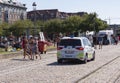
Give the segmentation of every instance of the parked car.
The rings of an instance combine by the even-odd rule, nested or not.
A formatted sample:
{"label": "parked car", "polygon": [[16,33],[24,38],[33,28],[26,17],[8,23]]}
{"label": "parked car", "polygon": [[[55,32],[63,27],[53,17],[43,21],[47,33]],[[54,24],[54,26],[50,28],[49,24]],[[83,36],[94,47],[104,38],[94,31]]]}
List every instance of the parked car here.
{"label": "parked car", "polygon": [[95,49],[94,48],[88,39],[89,38],[83,37],[63,37],[60,41],[60,42],[57,48],[57,61],[58,63],[62,63],[64,59],[65,60],[79,60],[85,62],[83,63],[87,63],[88,60],[95,60]]}

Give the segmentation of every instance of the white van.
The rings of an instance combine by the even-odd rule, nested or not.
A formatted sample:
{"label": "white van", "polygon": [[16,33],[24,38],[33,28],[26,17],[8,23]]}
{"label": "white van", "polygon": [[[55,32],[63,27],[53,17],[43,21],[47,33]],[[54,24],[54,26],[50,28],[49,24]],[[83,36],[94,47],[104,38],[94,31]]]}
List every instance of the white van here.
{"label": "white van", "polygon": [[64,59],[65,60],[77,60],[75,59],[79,60],[84,61],[86,64],[88,60],[94,60],[95,58],[95,49],[94,48],[90,42],[86,37],[63,37],[60,41],[60,42],[57,48],[57,61],[58,63],[62,63]]}

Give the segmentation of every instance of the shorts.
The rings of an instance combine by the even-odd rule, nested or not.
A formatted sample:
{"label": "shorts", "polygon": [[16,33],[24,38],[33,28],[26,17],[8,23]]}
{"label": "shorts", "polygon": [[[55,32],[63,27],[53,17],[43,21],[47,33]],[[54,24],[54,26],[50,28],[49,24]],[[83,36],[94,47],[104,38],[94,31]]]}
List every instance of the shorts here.
{"label": "shorts", "polygon": [[99,44],[103,44],[103,42],[101,41],[99,41]]}

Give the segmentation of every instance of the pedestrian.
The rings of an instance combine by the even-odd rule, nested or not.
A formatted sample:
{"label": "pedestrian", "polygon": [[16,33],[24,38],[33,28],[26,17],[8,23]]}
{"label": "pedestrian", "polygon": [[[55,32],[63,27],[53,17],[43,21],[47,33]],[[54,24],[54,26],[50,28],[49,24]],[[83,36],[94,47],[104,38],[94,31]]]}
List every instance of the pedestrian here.
{"label": "pedestrian", "polygon": [[46,54],[47,50],[47,44],[48,43],[44,42],[44,54]]}
{"label": "pedestrian", "polygon": [[95,34],[93,37],[93,44],[95,49],[97,49],[97,36]]}
{"label": "pedestrian", "polygon": [[41,54],[43,54],[44,50],[44,42],[40,40],[42,39],[40,37],[38,40],[38,49]]}
{"label": "pedestrian", "polygon": [[29,44],[30,52],[31,60],[34,60],[35,46],[34,43],[35,41],[32,35],[29,40]]}
{"label": "pedestrian", "polygon": [[115,44],[115,40],[114,35],[111,35],[111,44],[114,45]]}
{"label": "pedestrian", "polygon": [[24,55],[23,59],[27,58],[26,57],[27,54],[29,59],[30,59],[30,57],[27,53],[27,49],[28,41],[26,37],[24,36],[22,40],[22,47],[24,52],[23,53],[23,57]]}
{"label": "pedestrian", "polygon": [[102,49],[103,41],[103,37],[101,36],[98,37],[99,49]]}
{"label": "pedestrian", "polygon": [[60,37],[58,35],[56,38],[57,47],[58,46],[60,41]]}
{"label": "pedestrian", "polygon": [[9,43],[6,37],[5,37],[4,41],[5,51],[8,51]]}
{"label": "pedestrian", "polygon": [[92,45],[93,45],[93,36],[90,34],[88,37],[88,38]]}
{"label": "pedestrian", "polygon": [[118,43],[118,37],[113,36],[114,42],[116,46]]}
{"label": "pedestrian", "polygon": [[47,41],[42,41],[39,37],[38,43],[38,47],[39,51],[41,54],[45,53],[46,55],[48,43]]}
{"label": "pedestrian", "polygon": [[41,58],[41,56],[38,49],[38,40],[39,39],[35,38],[34,45],[35,53],[34,53],[37,60],[38,56],[36,55],[39,55],[40,60]]}

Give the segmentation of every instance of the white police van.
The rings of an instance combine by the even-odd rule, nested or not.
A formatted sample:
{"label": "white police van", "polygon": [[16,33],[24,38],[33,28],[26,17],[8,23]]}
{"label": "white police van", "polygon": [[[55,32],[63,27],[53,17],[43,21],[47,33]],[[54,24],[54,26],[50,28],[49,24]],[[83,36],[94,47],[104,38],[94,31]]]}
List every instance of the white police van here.
{"label": "white police van", "polygon": [[95,58],[95,50],[91,43],[90,42],[86,37],[65,37],[61,38],[60,42],[57,48],[57,61],[58,63],[62,63],[64,59],[65,60],[77,60],[75,59],[80,60],[85,62],[83,63],[87,63],[88,60],[94,60]]}

